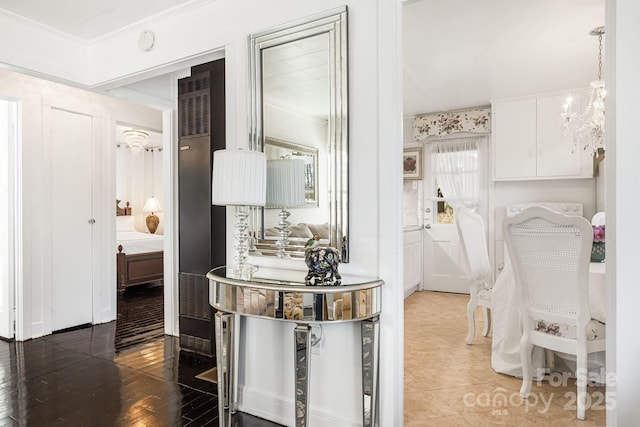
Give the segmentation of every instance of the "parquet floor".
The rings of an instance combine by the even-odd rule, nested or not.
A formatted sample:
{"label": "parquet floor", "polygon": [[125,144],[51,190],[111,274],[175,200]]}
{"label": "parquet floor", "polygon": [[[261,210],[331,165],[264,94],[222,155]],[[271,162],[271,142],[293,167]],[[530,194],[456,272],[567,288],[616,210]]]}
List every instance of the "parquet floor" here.
{"label": "parquet floor", "polygon": [[482,337],[483,319],[480,308],[476,314],[476,334],[472,345],[466,345],[465,340],[467,332],[466,307],[468,296],[453,294],[424,291],[414,293],[405,299],[405,360],[404,383],[404,427],[453,426],[507,426],[522,427],[543,425],[592,427],[605,425],[606,403],[602,398],[606,387],[588,387],[587,392],[591,408],[586,410],[586,421],[577,421],[574,398],[576,393],[575,380],[569,378],[568,383],[543,381],[539,385],[534,381],[531,395],[526,402],[519,397],[521,379],[497,373],[491,367],[491,337]]}
{"label": "parquet floor", "polygon": [[[178,338],[164,335],[162,321],[162,288],[141,286],[132,293],[133,287],[119,297],[118,321],[55,334],[24,342],[0,342],[0,426],[214,426],[218,426],[217,386],[213,383],[195,377],[214,366],[211,359],[180,350]],[[278,425],[244,414],[236,414],[234,427],[272,427]]]}

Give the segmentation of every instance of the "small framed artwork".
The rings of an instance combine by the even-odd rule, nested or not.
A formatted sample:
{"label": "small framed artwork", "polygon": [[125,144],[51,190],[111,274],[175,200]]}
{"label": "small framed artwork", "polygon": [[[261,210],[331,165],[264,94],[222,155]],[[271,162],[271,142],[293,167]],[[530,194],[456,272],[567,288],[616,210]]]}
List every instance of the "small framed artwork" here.
{"label": "small framed artwork", "polygon": [[423,167],[422,162],[422,147],[405,149],[404,148],[403,159],[403,179],[411,179],[418,180],[422,179],[422,171]]}

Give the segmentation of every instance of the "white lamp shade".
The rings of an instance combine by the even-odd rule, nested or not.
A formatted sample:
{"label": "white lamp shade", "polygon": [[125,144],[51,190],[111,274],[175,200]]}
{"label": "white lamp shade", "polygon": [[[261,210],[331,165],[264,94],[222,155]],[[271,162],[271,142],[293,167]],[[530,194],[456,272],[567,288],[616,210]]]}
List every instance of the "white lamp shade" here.
{"label": "white lamp shade", "polygon": [[212,204],[225,206],[229,205],[244,206],[264,206],[266,194],[266,158],[264,152],[245,150],[235,150],[225,149],[214,152],[212,183]]}
{"label": "white lamp shade", "polygon": [[267,161],[267,186],[266,207],[281,208],[303,207],[305,203],[305,186],[304,161],[300,159],[278,159]]}
{"label": "white lamp shade", "polygon": [[159,212],[162,210],[160,205],[158,199],[154,197],[151,197],[147,199],[142,211],[145,212]]}

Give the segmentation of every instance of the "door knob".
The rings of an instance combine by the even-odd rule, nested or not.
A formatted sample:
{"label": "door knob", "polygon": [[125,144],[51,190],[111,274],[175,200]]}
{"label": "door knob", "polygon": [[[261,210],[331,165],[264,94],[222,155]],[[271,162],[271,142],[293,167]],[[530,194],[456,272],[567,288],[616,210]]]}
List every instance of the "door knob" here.
{"label": "door knob", "polygon": [[90,224],[94,224],[96,222],[95,219],[92,218],[88,220],[89,225]]}
{"label": "door knob", "polygon": [[427,224],[423,227],[426,229],[430,229],[431,228],[431,224]]}

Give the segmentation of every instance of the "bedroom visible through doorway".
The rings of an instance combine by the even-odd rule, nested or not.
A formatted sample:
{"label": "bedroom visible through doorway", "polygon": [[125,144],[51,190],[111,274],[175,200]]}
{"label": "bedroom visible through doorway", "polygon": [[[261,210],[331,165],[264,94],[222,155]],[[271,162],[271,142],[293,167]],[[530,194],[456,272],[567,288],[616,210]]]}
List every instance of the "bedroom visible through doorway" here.
{"label": "bedroom visible through doorway", "polygon": [[140,128],[129,124],[117,124],[116,129],[116,241],[116,253],[117,319],[116,348],[158,337],[164,335],[164,235],[165,223],[163,213],[164,202],[163,179],[163,139],[162,133]]}

